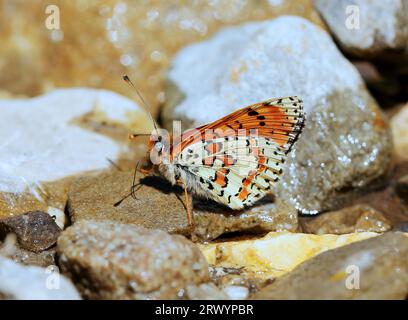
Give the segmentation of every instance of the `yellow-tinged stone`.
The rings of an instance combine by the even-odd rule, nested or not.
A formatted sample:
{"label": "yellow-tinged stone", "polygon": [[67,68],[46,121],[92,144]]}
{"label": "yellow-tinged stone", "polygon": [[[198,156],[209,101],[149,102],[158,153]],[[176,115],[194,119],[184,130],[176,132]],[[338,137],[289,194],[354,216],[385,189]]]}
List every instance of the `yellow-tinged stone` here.
{"label": "yellow-tinged stone", "polygon": [[353,233],[340,235],[327,234],[319,235],[298,233],[282,232],[272,232],[261,238],[248,240],[231,241],[199,245],[209,264],[220,267],[233,268],[244,268],[246,272],[255,273],[259,276],[271,278],[276,278],[292,270],[301,263],[325,251],[333,249],[358,241],[364,240],[381,234],[370,232]]}
{"label": "yellow-tinged stone", "polygon": [[396,152],[399,158],[406,160],[408,159],[408,103],[402,107],[398,113],[392,117],[391,122],[391,126],[393,135],[393,139],[395,147]]}

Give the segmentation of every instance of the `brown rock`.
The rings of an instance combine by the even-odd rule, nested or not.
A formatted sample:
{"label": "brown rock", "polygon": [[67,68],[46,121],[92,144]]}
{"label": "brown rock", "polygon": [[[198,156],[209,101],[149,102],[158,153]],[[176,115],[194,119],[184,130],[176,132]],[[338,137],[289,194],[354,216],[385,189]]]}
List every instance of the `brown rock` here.
{"label": "brown rock", "polygon": [[208,266],[205,259],[198,248],[184,237],[177,235],[172,236],[160,230],[151,230],[136,226],[122,224],[106,221],[79,221],[62,233],[58,241],[59,264],[63,273],[68,275],[75,282],[77,287],[85,298],[94,299],[177,299],[182,297],[186,286],[208,282]]}
{"label": "brown rock", "polygon": [[316,217],[307,219],[303,225],[303,230],[308,233],[321,234],[343,234],[355,232],[385,232],[391,228],[389,221],[385,218],[383,214],[367,205],[357,205],[336,211],[324,213]]}
{"label": "brown rock", "polygon": [[17,244],[16,235],[14,234],[9,234],[4,241],[0,241],[0,255],[6,257],[15,262],[20,264],[29,265],[34,265],[42,267],[48,267],[55,264],[55,248],[53,248],[36,253],[23,249]]}
{"label": "brown rock", "polygon": [[55,244],[61,231],[61,230],[56,224],[53,218],[49,214],[38,211],[33,212],[29,212],[25,214],[11,217],[0,220],[0,238],[5,238],[10,233],[14,233],[17,237],[17,241],[22,248],[35,252],[40,252],[50,247]]}
{"label": "brown rock", "polygon": [[121,199],[128,194],[133,180],[133,172],[110,171],[93,176],[84,177],[80,178],[73,183],[69,191],[68,200],[68,209],[72,222],[75,222],[86,219],[99,220],[109,220],[122,223],[139,225],[148,228],[161,229],[171,233],[189,234],[190,230],[188,224],[186,209],[183,202],[184,198],[181,188],[173,187],[164,179],[157,177],[144,177],[138,174],[136,183],[142,183],[135,193],[136,200],[130,196],[125,199],[118,205],[114,206]]}
{"label": "brown rock", "polygon": [[230,209],[212,202],[196,201],[194,204],[194,220],[195,226],[194,231],[194,235],[201,240],[209,240],[214,239],[225,233],[236,232],[262,233],[272,231],[296,231],[298,227],[297,211],[293,206],[278,198],[274,200],[270,197],[266,197],[250,208],[238,211]]}
{"label": "brown rock", "polygon": [[[84,219],[109,220],[129,224],[139,225],[148,228],[161,229],[171,233],[176,233],[188,235],[192,232],[188,224],[183,192],[179,186],[172,186],[162,178],[154,176],[144,177],[138,174],[136,183],[142,183],[135,193],[137,200],[129,197],[115,207],[114,204],[129,193],[133,178],[133,172],[126,172],[112,171],[93,176],[79,178],[70,188],[68,199],[68,209],[73,223]],[[295,231],[297,227],[297,210],[290,205],[278,199],[275,203],[270,203],[271,199],[262,201],[255,207],[241,211],[234,211],[213,202],[198,200],[194,202],[194,225],[193,238],[201,240],[211,240],[225,233],[240,231],[257,233],[275,230],[279,231],[284,230]]]}
{"label": "brown rock", "polygon": [[[266,287],[254,296],[254,299],[406,299],[408,291],[408,237],[398,232],[389,232],[381,236],[375,237],[322,253],[298,266],[291,272],[279,278],[272,284]],[[354,279],[350,280],[353,275]]]}

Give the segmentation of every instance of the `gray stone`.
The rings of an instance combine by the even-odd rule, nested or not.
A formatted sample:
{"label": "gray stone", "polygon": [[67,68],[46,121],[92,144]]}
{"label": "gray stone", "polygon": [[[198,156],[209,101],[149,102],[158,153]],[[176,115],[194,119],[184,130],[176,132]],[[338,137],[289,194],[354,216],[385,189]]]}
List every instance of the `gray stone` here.
{"label": "gray stone", "polygon": [[383,235],[354,243],[332,250],[324,252],[311,259],[306,261],[287,274],[279,278],[256,294],[253,299],[406,299],[408,292],[408,237],[398,232],[388,232]]}
{"label": "gray stone", "polygon": [[170,129],[172,119],[181,119],[185,128],[189,126],[198,126],[217,119],[247,105],[275,97],[297,95],[304,100],[307,122],[302,136],[289,156],[284,176],[273,192],[305,213],[315,213],[336,208],[357,189],[365,186],[387,173],[391,166],[392,148],[390,129],[381,111],[366,89],[358,72],[342,55],[326,32],[302,18],[287,16],[264,22],[247,24],[222,30],[210,39],[184,48],[175,56],[168,76],[169,84],[167,92],[168,102],[163,113],[164,124]]}
{"label": "gray stone", "polygon": [[334,1],[314,0],[315,7],[321,14],[323,18],[344,50],[358,55],[365,56],[372,54],[380,54],[392,49],[398,49],[408,51],[408,3],[404,0],[388,0],[384,1],[370,0],[340,0]]}

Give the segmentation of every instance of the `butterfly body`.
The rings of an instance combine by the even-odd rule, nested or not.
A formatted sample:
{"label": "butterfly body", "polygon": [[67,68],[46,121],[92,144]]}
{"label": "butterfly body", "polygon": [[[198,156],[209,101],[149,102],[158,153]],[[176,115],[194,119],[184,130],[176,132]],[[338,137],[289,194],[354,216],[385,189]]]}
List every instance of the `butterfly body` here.
{"label": "butterfly body", "polygon": [[212,123],[185,132],[178,141],[174,141],[168,146],[162,141],[162,137],[155,137],[149,146],[149,150],[155,150],[161,153],[168,153],[167,161],[163,161],[157,165],[159,173],[173,184],[182,184],[191,193],[200,197],[212,199],[233,209],[241,209],[254,203],[272,191],[272,187],[278,182],[284,171],[284,165],[287,155],[299,137],[304,127],[305,117],[301,100],[295,96],[286,98],[272,99],[240,109],[231,114]]}

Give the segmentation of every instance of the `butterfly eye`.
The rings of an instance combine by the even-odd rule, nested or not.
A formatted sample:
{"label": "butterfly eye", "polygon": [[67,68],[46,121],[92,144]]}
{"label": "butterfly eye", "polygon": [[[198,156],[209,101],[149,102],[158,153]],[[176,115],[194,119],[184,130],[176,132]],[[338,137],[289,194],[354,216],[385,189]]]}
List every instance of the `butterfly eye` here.
{"label": "butterfly eye", "polygon": [[154,146],[155,150],[159,152],[162,151],[163,145],[160,141],[158,142],[156,142]]}

